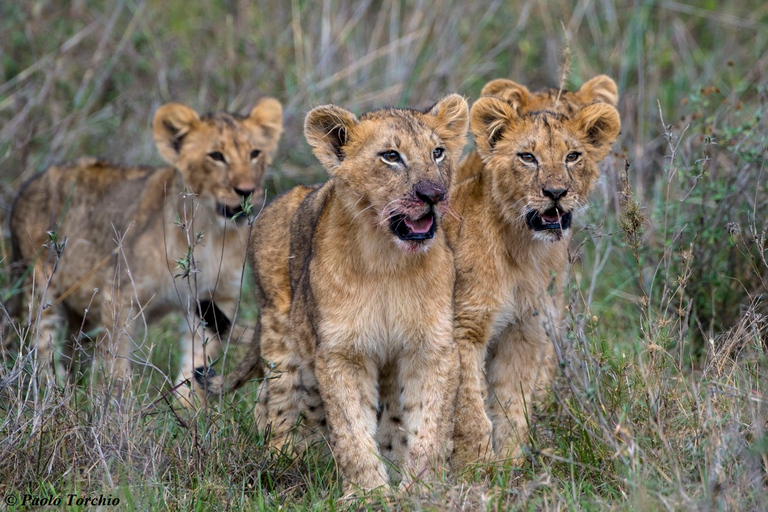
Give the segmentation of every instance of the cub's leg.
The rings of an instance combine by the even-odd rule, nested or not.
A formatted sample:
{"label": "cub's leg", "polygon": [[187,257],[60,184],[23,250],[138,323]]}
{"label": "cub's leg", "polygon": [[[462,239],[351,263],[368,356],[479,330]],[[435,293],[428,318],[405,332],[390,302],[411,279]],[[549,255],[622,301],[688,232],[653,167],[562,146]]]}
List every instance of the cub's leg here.
{"label": "cub's leg", "polygon": [[404,458],[407,441],[407,436],[403,426],[398,377],[398,367],[394,364],[388,363],[380,370],[379,379],[379,394],[380,398],[379,409],[379,418],[376,438],[381,454],[391,465],[387,464],[391,479],[395,476],[395,472]]}
{"label": "cub's leg", "polygon": [[210,361],[218,358],[221,353],[222,339],[229,333],[231,325],[231,316],[227,314],[230,310],[234,311],[234,304],[230,305],[226,300],[222,301],[202,300],[195,307],[194,316],[182,322],[181,350],[182,350],[179,372],[175,381],[177,385],[187,382],[191,385],[188,396],[186,387],[182,386],[179,390],[184,398],[180,402],[187,407],[195,403],[191,395],[195,392],[203,404],[205,401],[205,394],[195,387],[194,370],[200,367],[208,367]]}
{"label": "cub's leg", "polygon": [[85,315],[78,314],[72,311],[68,311],[68,318],[67,322],[71,330],[67,343],[64,344],[62,361],[64,362],[64,369],[71,383],[75,383],[79,382],[86,370],[92,367],[93,354],[93,350],[95,346],[92,336],[97,326],[93,324],[92,316],[101,316],[97,314],[92,315],[91,311],[85,312]]}
{"label": "cub's leg", "polygon": [[[185,321],[182,327],[181,343],[182,349],[182,355],[178,374],[175,383],[180,384],[187,382],[194,386],[194,368],[205,367],[209,366],[209,361],[216,359],[221,354],[221,345],[216,332],[209,329],[196,328],[193,332]],[[194,404],[190,394],[197,393],[190,388],[188,395],[184,384],[178,389],[185,398],[181,401],[183,405],[190,406]],[[198,397],[205,399],[202,395],[198,393]]]}
{"label": "cub's leg", "polygon": [[289,307],[279,307],[268,305],[260,311],[259,324],[261,352],[261,357],[265,366],[264,379],[259,388],[259,396],[255,411],[257,425],[262,432],[271,432],[269,442],[272,447],[279,448],[292,441],[291,433],[299,422],[301,404],[307,389],[302,382],[301,359],[289,332]]}
{"label": "cub's leg", "polygon": [[371,358],[350,348],[364,344],[351,339],[334,345],[325,344],[321,341],[317,349],[315,361],[315,371],[325,408],[331,439],[332,451],[340,468],[346,492],[354,491],[356,486],[368,490],[387,485],[388,479],[385,465],[379,454],[375,438],[377,423],[378,394],[377,383],[377,365]]}
{"label": "cub's leg", "polygon": [[302,364],[300,368],[301,386],[296,397],[300,402],[299,406],[300,416],[300,449],[303,450],[318,443],[322,443],[321,449],[327,450],[328,431],[324,405],[320,394],[318,382],[313,367],[306,358],[302,358]]}
{"label": "cub's leg", "polygon": [[528,434],[528,420],[532,405],[531,401],[534,393],[548,385],[553,372],[555,359],[553,346],[543,327],[536,316],[509,327],[500,335],[498,342],[489,353],[488,366],[489,392],[488,405],[493,424],[493,443],[495,451],[503,458],[519,458],[521,454],[521,444],[525,442]]}
{"label": "cub's leg", "polygon": [[407,354],[399,360],[403,419],[403,428],[407,434],[407,452],[403,467],[405,473],[403,483],[432,477],[450,455],[453,448],[452,436],[454,425],[453,421],[459,381],[459,350],[453,342],[451,328],[446,328],[449,335],[441,339],[435,339],[436,344],[431,346],[423,342],[414,345],[420,349],[412,354]]}
{"label": "cub's leg", "polygon": [[104,332],[99,335],[95,349],[95,361],[103,368],[103,373],[97,371],[97,377],[109,386],[114,384],[118,393],[129,384],[131,373],[131,366],[130,359],[136,326],[141,321],[136,317],[139,311],[134,305],[134,301],[127,298],[118,289],[114,292],[105,290],[101,306],[101,318]]}
{"label": "cub's leg", "polygon": [[54,269],[38,260],[34,265],[32,277],[24,294],[23,304],[27,312],[27,321],[30,328],[28,336],[30,345],[37,348],[38,369],[44,375],[55,376],[58,382],[66,383],[66,375],[64,366],[57,363],[55,356],[58,345],[66,340],[67,324],[67,317],[61,305],[51,306],[57,297],[55,285],[49,281]]}
{"label": "cub's leg", "polygon": [[468,327],[461,324],[457,314],[456,340],[460,355],[460,382],[456,406],[454,434],[454,463],[459,466],[476,461],[485,461],[491,457],[493,448],[492,439],[493,426],[485,408],[487,389],[485,379],[485,358],[486,352],[485,329],[475,326]]}

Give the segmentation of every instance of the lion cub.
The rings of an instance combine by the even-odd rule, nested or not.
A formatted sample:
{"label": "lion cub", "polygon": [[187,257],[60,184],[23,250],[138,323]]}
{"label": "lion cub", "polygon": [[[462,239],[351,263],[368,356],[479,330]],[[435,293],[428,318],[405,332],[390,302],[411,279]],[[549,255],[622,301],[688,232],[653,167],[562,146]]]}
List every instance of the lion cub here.
{"label": "lion cub", "polygon": [[407,474],[422,476],[450,452],[453,416],[459,373],[458,351],[453,339],[453,259],[442,228],[442,216],[448,211],[447,188],[464,146],[468,124],[468,105],[460,95],[449,95],[425,112],[390,108],[372,111],[360,117],[331,104],[313,109],[305,120],[305,136],[332,179],[321,186],[294,188],[268,206],[254,224],[249,252],[254,272],[260,315],[253,352],[223,383],[220,377],[208,378],[209,391],[234,388],[251,376],[255,366],[266,377],[255,415],[262,428],[271,425],[272,443],[277,446],[290,441],[290,433],[298,424],[305,433],[323,433],[327,421],[332,451],[345,481],[345,490],[377,488],[388,483],[387,471],[377,446],[377,417],[380,401],[399,404],[399,436],[405,441],[404,468]]}
{"label": "lion cub", "polygon": [[[11,215],[11,229],[15,256],[24,266],[31,265],[27,300],[32,313],[31,324],[40,328],[29,338],[38,344],[38,358],[49,368],[54,362],[54,346],[62,330],[79,339],[94,338],[97,356],[108,375],[124,380],[129,376],[132,345],[139,327],[173,310],[187,315],[182,327],[182,361],[177,383],[191,376],[193,369],[206,363],[205,356],[217,356],[220,336],[229,331],[238,303],[248,235],[247,223],[234,217],[242,215],[241,203],[248,198],[259,208],[262,201],[261,179],[275,152],[282,128],[282,107],[276,99],[264,98],[245,117],[222,112],[201,116],[182,104],[165,104],[154,114],[153,131],[158,150],[171,167],[157,169],[141,167],[118,168],[88,157],[69,165],[52,167],[28,181],[17,194]],[[187,272],[189,282],[174,277]]]}
{"label": "lion cub", "polygon": [[[571,116],[577,111],[585,106],[598,101],[603,102],[616,107],[619,99],[616,83],[609,77],[605,75],[598,75],[584,83],[578,91],[568,91],[555,88],[545,88],[532,92],[525,86],[507,79],[495,79],[485,85],[481,91],[481,96],[494,96],[505,100],[521,114],[547,110]],[[477,151],[471,151],[461,164],[454,178],[456,183],[476,175],[480,172],[483,166],[483,161]]]}
{"label": "lion cub", "polygon": [[[471,108],[470,122],[482,164],[473,177],[457,184],[452,191],[451,201],[462,222],[446,222],[450,242],[455,251],[456,275],[455,302],[455,336],[461,355],[461,376],[454,435],[456,461],[465,462],[488,457],[494,451],[500,457],[517,457],[528,432],[527,412],[534,391],[549,384],[556,361],[551,338],[558,335],[563,307],[563,287],[567,272],[569,231],[575,211],[585,204],[599,172],[598,163],[607,155],[620,130],[620,116],[612,105],[598,101],[568,114],[544,110],[529,111],[500,97],[481,97]],[[462,165],[475,165],[469,159]]]}

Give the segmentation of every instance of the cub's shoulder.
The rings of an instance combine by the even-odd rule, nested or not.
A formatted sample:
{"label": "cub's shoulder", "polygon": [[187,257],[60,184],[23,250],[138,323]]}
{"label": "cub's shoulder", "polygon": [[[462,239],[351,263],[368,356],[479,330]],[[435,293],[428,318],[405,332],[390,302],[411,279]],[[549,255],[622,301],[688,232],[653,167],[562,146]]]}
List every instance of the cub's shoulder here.
{"label": "cub's shoulder", "polygon": [[299,185],[280,195],[276,198],[261,212],[251,228],[250,252],[255,261],[265,258],[270,258],[274,255],[276,250],[287,251],[292,242],[294,226],[302,232],[306,232],[316,224],[316,218],[313,222],[312,213],[321,203],[316,199],[318,191],[328,187],[328,183],[309,186]]}
{"label": "cub's shoulder", "polygon": [[[315,185],[298,185],[279,195],[267,205],[257,218],[252,229],[255,235],[261,234],[268,230],[284,229],[292,223],[292,217],[302,208],[304,208],[304,204],[308,197],[314,194],[326,184],[317,184]],[[308,200],[312,203],[312,198]]]}
{"label": "cub's shoulder", "polygon": [[333,181],[309,187],[303,187],[295,193],[296,199],[301,197],[301,201],[296,210],[291,221],[291,227],[292,237],[295,231],[299,237],[307,235],[306,230],[309,229],[314,230],[315,227],[333,190]]}
{"label": "cub's shoulder", "polygon": [[462,178],[456,181],[457,183],[452,184],[452,189],[456,189],[458,183],[470,177],[476,176],[483,170],[484,164],[482,159],[477,151],[470,151],[462,160],[459,165],[459,169],[457,175]]}

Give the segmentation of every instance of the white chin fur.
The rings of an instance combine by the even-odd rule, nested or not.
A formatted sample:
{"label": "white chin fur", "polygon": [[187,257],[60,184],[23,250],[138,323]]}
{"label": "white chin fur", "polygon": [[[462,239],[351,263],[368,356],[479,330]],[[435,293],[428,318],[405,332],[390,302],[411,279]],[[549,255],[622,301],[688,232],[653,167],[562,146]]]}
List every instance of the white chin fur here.
{"label": "white chin fur", "polygon": [[432,244],[432,239],[421,242],[405,241],[398,239],[400,238],[395,237],[395,242],[398,248],[408,253],[414,254],[423,253],[427,252]]}
{"label": "white chin fur", "polygon": [[560,240],[565,237],[565,232],[561,231],[551,230],[546,230],[544,231],[533,231],[533,239],[538,241],[547,242],[556,242]]}

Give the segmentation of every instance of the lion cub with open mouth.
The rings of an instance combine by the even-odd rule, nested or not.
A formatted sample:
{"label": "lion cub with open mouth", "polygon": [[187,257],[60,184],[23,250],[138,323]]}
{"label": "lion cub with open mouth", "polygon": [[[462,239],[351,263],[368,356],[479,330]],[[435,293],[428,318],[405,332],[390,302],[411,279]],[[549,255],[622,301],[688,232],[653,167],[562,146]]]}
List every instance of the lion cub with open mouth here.
{"label": "lion cub with open mouth", "polygon": [[[558,108],[546,93],[532,93],[511,81],[494,81],[484,88],[497,96],[483,96],[473,104],[470,117],[479,155],[466,158],[459,173],[468,178],[455,185],[450,195],[461,222],[446,222],[450,242],[455,251],[456,275],[455,308],[455,338],[461,353],[461,383],[457,402],[454,444],[458,463],[488,458],[492,453],[501,458],[517,458],[528,433],[528,414],[534,392],[547,386],[552,376],[556,361],[552,341],[559,333],[563,307],[563,289],[568,269],[568,247],[573,217],[586,202],[599,174],[598,163],[607,155],[620,130],[620,115],[610,103],[617,99],[614,82],[603,75],[587,83],[593,85],[580,97],[565,96]],[[578,104],[592,96],[594,101],[585,106]]]}
{"label": "lion cub with open mouth", "polygon": [[348,492],[356,487],[371,489],[388,483],[387,471],[377,444],[377,417],[380,402],[399,404],[399,435],[404,442],[404,477],[428,475],[443,458],[450,455],[453,414],[458,383],[458,353],[453,338],[453,257],[440,222],[448,210],[447,189],[466,140],[469,107],[463,97],[451,94],[426,111],[388,108],[372,111],[360,117],[331,104],[313,109],[305,120],[305,136],[332,178],[322,186],[294,188],[271,203],[254,223],[249,253],[253,268],[260,311],[257,341],[248,357],[224,382],[201,369],[198,377],[214,392],[239,386],[257,369],[262,377],[267,369],[255,415],[263,428],[271,424],[272,444],[278,446],[290,441],[290,434],[298,424],[303,434],[325,433],[326,423],[332,448]]}
{"label": "lion cub with open mouth", "polygon": [[[103,364],[103,373],[121,382],[129,379],[134,340],[145,324],[174,311],[187,315],[182,328],[182,360],[176,383],[190,378],[195,368],[207,363],[205,356],[217,357],[222,336],[230,331],[239,300],[248,233],[241,206],[245,200],[261,207],[263,176],[274,155],[282,129],[282,106],[275,98],[264,98],[245,116],[220,112],[201,116],[186,105],[172,103],[160,106],[153,119],[153,132],[157,148],[170,167],[118,167],[87,157],[69,165],[52,167],[29,180],[18,192],[11,215],[11,232],[17,269],[32,266],[25,300],[35,314],[31,339],[37,341],[38,357],[46,371],[52,368],[57,338],[66,330],[72,338],[94,340],[97,363]],[[174,276],[187,273],[188,283]],[[64,347],[71,356],[71,342]]]}

